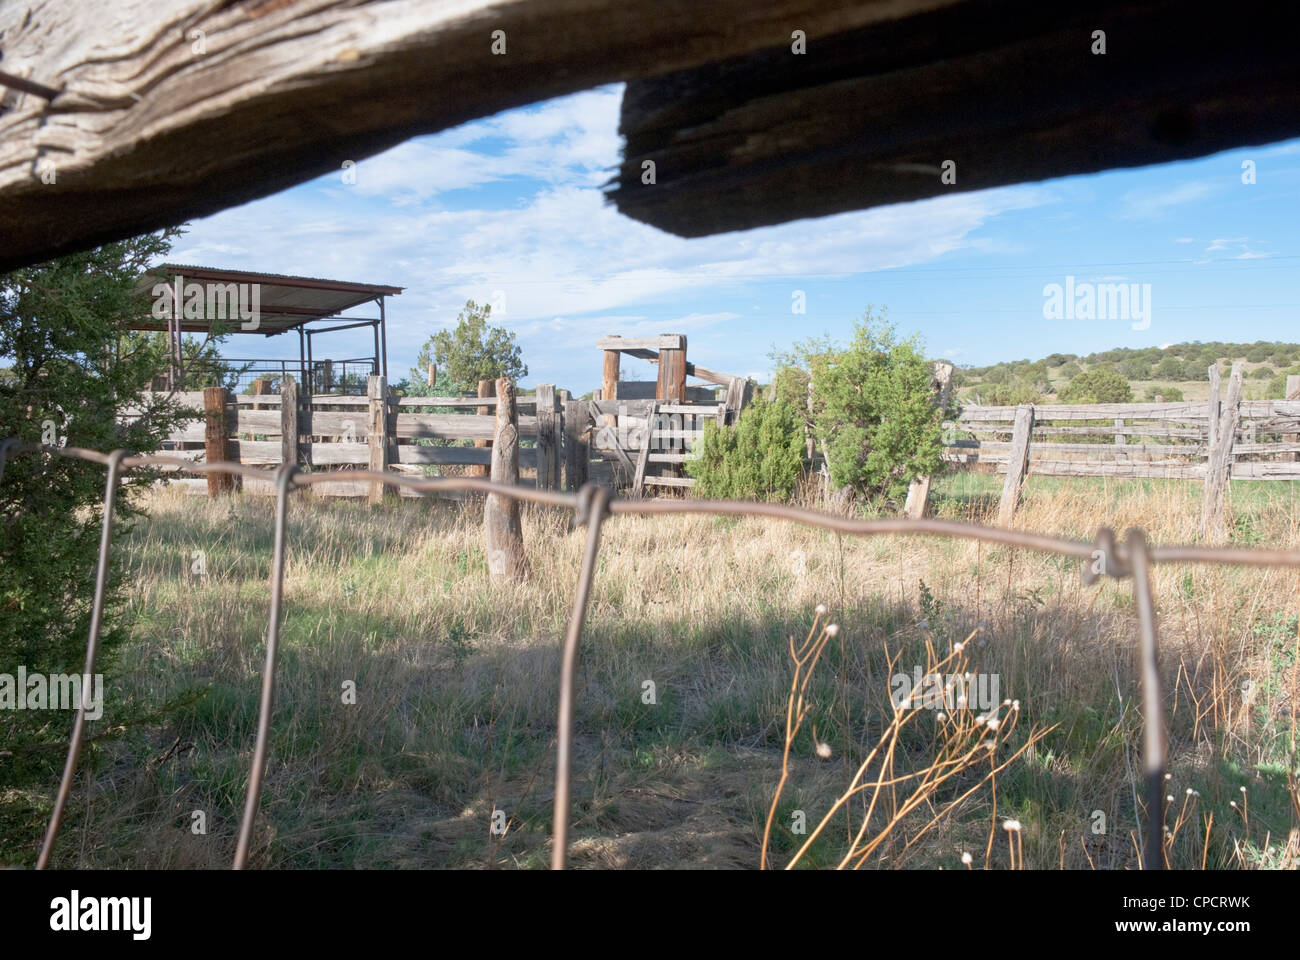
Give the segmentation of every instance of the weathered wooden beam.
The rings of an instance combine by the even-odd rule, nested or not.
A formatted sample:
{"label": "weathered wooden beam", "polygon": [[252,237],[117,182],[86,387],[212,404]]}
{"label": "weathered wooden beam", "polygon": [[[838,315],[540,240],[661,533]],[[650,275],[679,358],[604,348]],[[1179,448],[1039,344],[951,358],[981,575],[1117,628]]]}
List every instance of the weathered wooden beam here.
{"label": "weathered wooden beam", "polygon": [[1008,467],[999,505],[999,526],[1009,526],[1019,502],[1021,491],[1029,460],[1029,446],[1035,414],[1035,406],[1026,404],[1017,408],[1012,444],[1008,460]]}
{"label": "weathered wooden beam", "polygon": [[590,415],[587,401],[567,398],[567,390],[564,406],[564,425],[565,437],[564,450],[565,460],[564,477],[565,489],[570,492],[575,492],[588,481]]}
{"label": "weathered wooden beam", "polygon": [[299,438],[300,434],[299,423],[299,392],[298,385],[293,377],[287,376],[282,379],[280,387],[281,445],[280,463],[300,465]]}
{"label": "weathered wooden beam", "polygon": [[625,337],[612,335],[599,338],[597,343],[598,348],[607,351],[612,350],[616,351],[682,349],[682,342],[685,338],[681,335],[661,335],[650,337]]}
{"label": "weathered wooden beam", "polygon": [[[620,130],[625,139],[624,161],[610,195],[622,213],[681,236],[699,236],[968,190],[1201,156],[1228,148],[1287,139],[1300,133],[1300,57],[1296,57],[1293,13],[1268,0],[1247,0],[1228,6],[1214,0],[1100,0],[1090,3],[1043,3],[1038,0],[968,0],[953,7],[896,18],[832,36],[809,36],[805,55],[788,43],[702,67],[631,81],[625,89]],[[1097,52],[1096,30],[1104,31],[1105,53]]]}
{"label": "weathered wooden beam", "polygon": [[61,91],[51,100],[29,93],[7,93],[0,113],[0,271],[215,212],[333,171],[409,139],[521,105],[617,81],[693,66],[787,42],[795,26],[815,38],[921,10],[950,6],[960,0],[851,0],[831,5],[808,0],[716,0],[704,14],[695,0],[662,0],[650,6],[611,0],[471,0],[439,4],[421,0],[95,0],[18,0],[0,5],[5,71]]}
{"label": "weathered wooden beam", "polygon": [[[496,380],[480,380],[477,385],[477,393],[480,398],[495,396],[496,386]],[[489,476],[489,467],[471,466],[467,472],[468,476],[481,478]],[[476,412],[480,416],[486,416],[493,413],[493,409],[487,405],[478,407]],[[492,441],[488,439],[475,440],[474,445],[481,448],[486,448],[492,446]],[[495,434],[495,424],[493,430]]]}
{"label": "weathered wooden beam", "polygon": [[[367,380],[367,397],[369,401],[368,434],[368,467],[371,471],[385,472],[389,465],[389,421],[387,407],[388,392],[386,378],[381,375],[370,375]],[[372,504],[380,503],[389,489],[386,485],[376,481],[370,481],[368,501]]]}
{"label": "weathered wooden beam", "polygon": [[[618,349],[605,349],[603,355],[602,384],[600,392],[600,401],[611,401],[618,399],[618,385],[620,373],[620,353]],[[606,426],[613,426],[615,421],[613,416],[607,416],[605,422]],[[601,338],[605,340],[620,338]]]}
{"label": "weathered wooden beam", "polygon": [[537,459],[536,482],[539,489],[560,489],[560,419],[553,384],[541,384],[536,388],[537,408]]}
{"label": "weathered wooden beam", "polygon": [[656,395],[657,401],[680,402],[685,401],[686,391],[686,338],[681,336],[677,347],[661,349],[658,367],[658,381]]}
{"label": "weathered wooden beam", "polygon": [[1239,401],[1241,396],[1243,367],[1240,361],[1233,365],[1227,392],[1216,428],[1212,433],[1207,466],[1202,517],[1202,532],[1210,540],[1220,539],[1223,535],[1227,491],[1232,467],[1232,454],[1240,417]]}
{"label": "weathered wooden beam", "polygon": [[[225,462],[231,459],[228,449],[229,433],[229,419],[227,415],[227,390],[222,387],[208,387],[203,390],[203,407],[205,415],[205,461],[210,464]],[[208,496],[215,496],[234,490],[234,477],[230,474],[213,472],[206,475]]]}
{"label": "weathered wooden beam", "polygon": [[[514,581],[526,579],[530,571],[524,548],[519,500],[491,492],[485,499],[484,516],[486,551],[489,573],[493,578]],[[514,403],[516,394],[514,382],[508,378],[499,378],[495,383],[495,393],[499,399],[496,412],[496,431],[492,449],[490,478],[492,482],[512,486],[519,483],[517,411]]]}
{"label": "weathered wooden beam", "polygon": [[[1291,400],[1300,399],[1300,375],[1291,374],[1286,376],[1285,387],[1285,400]],[[1284,442],[1293,443],[1300,441],[1300,434],[1291,433],[1283,436]],[[1295,452],[1283,457],[1284,460],[1294,461],[1300,458]]]}

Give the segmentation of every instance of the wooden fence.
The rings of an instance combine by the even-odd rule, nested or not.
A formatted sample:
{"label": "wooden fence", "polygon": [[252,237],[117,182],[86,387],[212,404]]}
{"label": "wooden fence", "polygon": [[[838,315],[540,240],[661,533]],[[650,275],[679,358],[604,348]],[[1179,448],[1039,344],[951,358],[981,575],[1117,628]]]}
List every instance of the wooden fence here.
{"label": "wooden fence", "polygon": [[[291,462],[311,470],[358,466],[422,475],[425,467],[465,467],[485,477],[492,458],[491,442],[495,434],[497,397],[397,397],[380,376],[371,376],[364,397],[314,395],[305,399],[292,378],[285,378],[278,394],[233,395],[222,388],[175,394],[179,404],[205,412],[173,433],[165,444],[168,453],[197,462],[229,461],[262,466]],[[589,479],[610,485],[684,487],[694,483],[688,476],[654,476],[654,465],[683,465],[707,418],[727,423],[730,409],[725,402],[683,403],[649,400],[582,401],[542,384],[533,395],[517,397],[520,481],[524,486],[575,490]],[[236,478],[212,473],[207,480],[180,479],[175,482],[199,492],[217,493],[232,487]],[[316,488],[326,496],[379,496],[368,484],[333,484]],[[271,493],[270,484],[249,480],[245,492]],[[127,407],[120,417],[129,420],[137,411]],[[473,440],[474,446],[447,443]]]}
{"label": "wooden fence", "polygon": [[[1011,518],[1025,475],[1089,477],[1165,478],[1200,480],[1206,483],[1205,524],[1213,527],[1221,518],[1224,495],[1229,479],[1300,480],[1300,399],[1255,401],[1241,400],[1241,368],[1236,367],[1223,391],[1216,371],[1211,374],[1211,398],[1205,402],[992,406],[969,406],[945,426],[947,444],[943,458],[950,463],[987,466],[1006,475],[1000,514],[1004,524]],[[1294,378],[1287,389],[1294,398],[1300,379]]]}

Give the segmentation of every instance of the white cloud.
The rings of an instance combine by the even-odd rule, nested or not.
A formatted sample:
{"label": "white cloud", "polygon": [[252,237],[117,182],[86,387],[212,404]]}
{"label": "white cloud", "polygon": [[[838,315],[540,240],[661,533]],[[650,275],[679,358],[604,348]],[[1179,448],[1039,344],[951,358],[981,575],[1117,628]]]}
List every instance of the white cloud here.
{"label": "white cloud", "polygon": [[1210,196],[1215,186],[1207,181],[1192,181],[1167,189],[1135,189],[1124,194],[1119,200],[1121,211],[1119,215],[1121,219],[1156,219],[1170,212],[1173,208],[1187,204],[1202,202]]}
{"label": "white cloud", "polygon": [[[697,239],[679,238],[620,215],[598,188],[618,158],[617,116],[621,88],[580,94],[410,142],[358,164],[356,186],[342,186],[334,176],[197,221],[169,258],[181,262],[392,284],[407,288],[388,305],[390,369],[400,369],[432,332],[451,323],[466,300],[489,301],[504,293],[505,311],[492,316],[516,332],[536,377],[547,358],[571,363],[576,351],[594,350],[596,336],[711,331],[716,337],[741,315],[719,306],[759,280],[789,279],[781,300],[812,278],[843,277],[923,263],[949,252],[980,247],[976,231],[1002,213],[1049,203],[1053,194],[1040,187],[1016,187],[948,195],[918,202]],[[687,294],[702,306],[666,322],[650,305],[668,303]],[[483,188],[483,201],[467,209],[463,193],[452,210],[448,192]],[[499,180],[519,180],[515,192],[486,186]]]}

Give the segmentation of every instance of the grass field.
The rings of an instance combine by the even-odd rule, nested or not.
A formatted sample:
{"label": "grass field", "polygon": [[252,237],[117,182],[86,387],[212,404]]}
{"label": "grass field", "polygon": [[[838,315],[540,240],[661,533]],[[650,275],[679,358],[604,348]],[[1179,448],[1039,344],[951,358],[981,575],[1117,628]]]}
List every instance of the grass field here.
{"label": "grass field", "polygon": [[[1042,735],[994,779],[954,804],[984,773],[964,768],[908,812],[898,789],[884,788],[869,813],[865,794],[843,808],[802,855],[800,867],[835,866],[864,819],[893,825],[864,866],[960,869],[968,851],[976,868],[1012,865],[1003,818],[1019,820],[1025,867],[1098,869],[1135,867],[1135,804],[1141,792],[1136,633],[1129,582],[1082,587],[1075,562],[971,542],[891,538],[853,540],[772,520],[616,517],[607,524],[579,669],[572,864],[582,867],[758,867],[765,818],[780,772],[791,670],[789,638],[806,636],[819,603],[839,626],[808,685],[809,721],[795,738],[770,844],[778,867],[807,839],[794,825],[818,823],[890,723],[889,678],[968,638],[969,671],[997,675],[1001,695],[1020,707],[1002,759]],[[584,537],[553,512],[525,512],[533,579],[518,588],[490,584],[482,549],[481,512],[471,505],[402,501],[376,508],[353,502],[295,500],[291,509],[282,652],[268,774],[252,859],[254,867],[542,867],[548,859],[559,648]],[[150,516],[119,542],[129,559],[133,640],[107,683],[105,718],[91,725],[90,779],[79,781],[54,864],[66,867],[226,867],[231,857],[252,746],[267,613],[272,501],[262,498],[201,499],[160,491],[148,499]],[[1161,566],[1154,571],[1170,729],[1171,864],[1220,868],[1295,866],[1300,853],[1293,787],[1297,574],[1287,572]],[[1156,543],[1195,540],[1201,487],[1193,482],[1029,479],[1017,526],[1090,539],[1099,523],[1143,526]],[[1300,546],[1296,494],[1291,484],[1232,484],[1235,542]],[[938,480],[933,502],[940,516],[989,522],[1000,479],[963,473]],[[888,760],[894,773],[930,768],[948,733],[934,711],[918,711]],[[0,861],[31,863],[55,784],[23,800],[31,816],[6,821]],[[204,552],[206,576],[191,574],[195,550]],[[115,731],[123,716],[158,714]]]}

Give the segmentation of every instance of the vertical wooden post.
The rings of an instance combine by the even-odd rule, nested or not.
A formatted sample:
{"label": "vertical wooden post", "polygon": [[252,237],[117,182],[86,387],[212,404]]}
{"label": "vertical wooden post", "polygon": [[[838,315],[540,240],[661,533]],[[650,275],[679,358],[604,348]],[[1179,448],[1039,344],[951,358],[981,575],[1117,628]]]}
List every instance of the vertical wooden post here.
{"label": "vertical wooden post", "polygon": [[[257,396],[270,394],[269,379],[260,377],[253,380],[251,384],[253,395]],[[266,408],[266,404],[254,403],[252,409],[257,410],[261,410]]]}
{"label": "vertical wooden post", "polygon": [[285,376],[281,382],[280,394],[281,398],[281,432],[282,440],[281,463],[300,465],[299,440],[300,433],[299,418],[299,392],[297,383],[292,376]]}
{"label": "vertical wooden post", "polygon": [[561,445],[559,431],[560,418],[557,412],[555,389],[553,384],[540,384],[536,391],[537,440],[537,489],[558,489],[560,485],[560,468],[559,457]]}
{"label": "vertical wooden post", "polygon": [[323,374],[322,393],[329,394],[333,388],[332,364],[332,360],[326,359],[323,363]]}
{"label": "vertical wooden post", "polygon": [[[228,399],[226,388],[218,387],[204,387],[203,396],[205,419],[205,462],[212,464],[229,461],[228,449],[229,423],[227,408]],[[233,475],[221,473],[207,473],[208,496],[214,496],[231,492],[233,488]]]}
{"label": "vertical wooden post", "polygon": [[1208,406],[1208,423],[1207,440],[1208,450],[1212,451],[1217,445],[1217,441],[1221,409],[1220,397],[1221,387],[1221,377],[1216,364],[1208,369],[1210,388]]}
{"label": "vertical wooden post", "polygon": [[1034,406],[1026,404],[1017,406],[1006,476],[999,506],[999,526],[1008,526],[1017,507],[1029,459],[1029,447],[1034,419]]}
{"label": "vertical wooden post", "polygon": [[1117,430],[1114,441],[1116,446],[1126,446],[1126,435],[1121,432],[1126,424],[1126,420],[1121,417],[1114,418],[1114,425]]}
{"label": "vertical wooden post", "polygon": [[[525,554],[522,534],[520,500],[492,493],[486,497],[484,519],[487,558],[490,575],[495,579],[518,581],[529,577],[529,566]],[[514,486],[519,482],[518,451],[518,428],[515,385],[510,378],[499,378],[494,387],[498,399],[490,475],[491,482]]]}
{"label": "vertical wooden post", "polygon": [[589,445],[588,434],[589,407],[586,401],[575,399],[566,399],[564,410],[565,450],[565,489],[570,492],[575,492],[588,480]]}
{"label": "vertical wooden post", "polygon": [[1240,417],[1240,401],[1242,385],[1242,364],[1238,362],[1233,365],[1227,393],[1214,433],[1214,442],[1210,448],[1207,465],[1202,524],[1202,530],[1207,539],[1220,539],[1223,534],[1224,512],[1231,471],[1233,446]]}
{"label": "vertical wooden post", "polygon": [[685,400],[687,339],[683,334],[680,339],[680,348],[663,349],[659,350],[658,376],[656,398],[659,402],[680,403]]}
{"label": "vertical wooden post", "polygon": [[[620,350],[605,350],[604,355],[602,377],[602,385],[598,399],[602,401],[608,401],[617,399],[617,387],[620,375]],[[605,425],[612,427],[616,425],[615,416],[611,414],[605,417]]]}
{"label": "vertical wooden post", "polygon": [[[923,517],[927,506],[931,480],[928,475],[914,479],[909,487],[904,509],[905,516],[911,519],[919,519]],[[932,386],[936,405],[941,412],[947,410],[954,366],[946,363],[935,364]]]}
{"label": "vertical wooden post", "polygon": [[431,387],[436,385],[436,365],[433,363],[429,363],[427,370],[427,385]]}
{"label": "vertical wooden post", "polygon": [[[496,381],[488,380],[479,380],[476,394],[481,398],[494,396],[496,389]],[[475,477],[489,477],[489,467],[482,465],[469,465],[466,476]],[[494,408],[487,406],[480,406],[475,409],[478,416],[488,416],[492,414]],[[473,445],[478,448],[487,448],[492,446],[492,440],[476,440]]]}
{"label": "vertical wooden post", "polygon": [[[371,471],[386,472],[389,465],[389,440],[386,378],[381,375],[370,375],[367,380],[367,392],[369,413],[368,430],[368,450],[369,458],[368,467]],[[376,505],[381,502],[387,489],[386,485],[376,481],[370,481],[369,502]]]}
{"label": "vertical wooden post", "polygon": [[[1300,399],[1300,375],[1287,375],[1284,398],[1286,400],[1295,400]],[[1286,461],[1293,461],[1300,460],[1300,455],[1294,452],[1281,455],[1280,459]],[[1283,442],[1294,443],[1300,441],[1300,435],[1294,434],[1283,435]]]}

